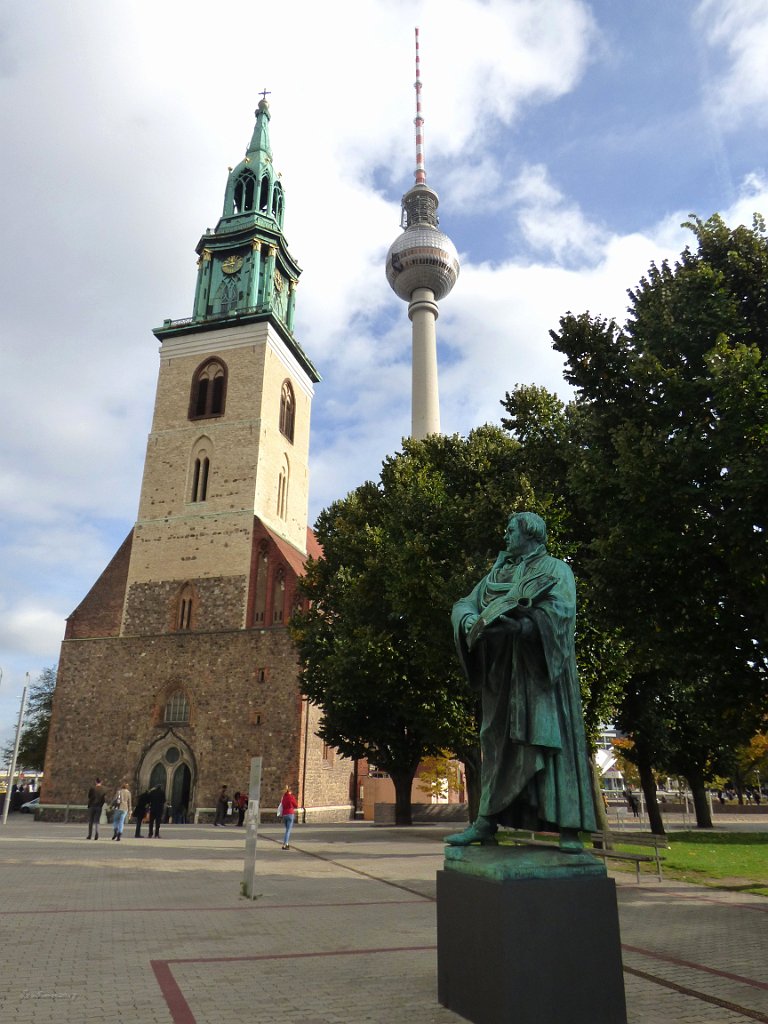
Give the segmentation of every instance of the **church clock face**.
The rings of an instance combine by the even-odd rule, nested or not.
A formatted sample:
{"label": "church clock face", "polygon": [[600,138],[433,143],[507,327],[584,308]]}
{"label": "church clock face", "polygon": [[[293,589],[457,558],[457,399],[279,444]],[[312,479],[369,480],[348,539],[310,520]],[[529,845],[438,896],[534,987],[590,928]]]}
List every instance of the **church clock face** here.
{"label": "church clock face", "polygon": [[242,256],[231,255],[222,262],[222,269],[224,273],[230,275],[235,273],[240,270],[244,261]]}

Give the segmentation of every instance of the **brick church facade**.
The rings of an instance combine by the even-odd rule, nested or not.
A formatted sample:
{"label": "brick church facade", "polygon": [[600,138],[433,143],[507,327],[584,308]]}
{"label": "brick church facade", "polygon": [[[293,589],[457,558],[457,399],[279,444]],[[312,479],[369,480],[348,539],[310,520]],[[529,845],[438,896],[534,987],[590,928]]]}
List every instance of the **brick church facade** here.
{"label": "brick church facade", "polygon": [[161,783],[176,816],[190,819],[197,809],[212,807],[222,784],[232,792],[247,789],[251,757],[262,757],[262,809],[275,808],[285,785],[293,787],[308,820],[343,820],[352,814],[353,765],[330,751],[315,734],[320,712],[300,698],[297,657],[286,626],[300,599],[296,586],[307,557],[320,554],[307,524],[310,409],[318,373],[293,335],[296,287],[300,272],[283,235],[284,193],[273,167],[268,132],[269,106],[262,98],[245,160],[229,172],[222,218],[201,238],[193,317],[154,329],[161,344],[157,392],[136,524],[106,569],[68,620],[61,651],[41,801],[42,805],[81,804],[94,775],[112,786],[127,778],[134,794]]}

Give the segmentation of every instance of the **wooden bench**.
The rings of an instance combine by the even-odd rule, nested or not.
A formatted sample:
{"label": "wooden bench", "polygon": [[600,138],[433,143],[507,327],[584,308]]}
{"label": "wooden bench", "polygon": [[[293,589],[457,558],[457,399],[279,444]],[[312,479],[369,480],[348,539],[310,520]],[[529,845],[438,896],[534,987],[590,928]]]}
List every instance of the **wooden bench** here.
{"label": "wooden bench", "polygon": [[[604,859],[615,859],[634,863],[637,882],[640,882],[640,863],[655,863],[658,880],[662,882],[662,860],[661,851],[669,848],[668,837],[642,832],[616,832],[606,831],[591,833],[592,848],[589,852]],[[498,835],[519,845],[542,846],[557,846],[559,842],[558,834],[506,829]],[[649,848],[648,854],[615,850],[615,844],[639,846]]]}
{"label": "wooden bench", "polygon": [[[636,881],[640,882],[640,864],[646,862],[655,864],[658,881],[662,881],[662,864],[663,858],[660,851],[669,849],[669,842],[666,836],[640,832],[616,832],[606,831],[592,833],[591,837],[593,845],[592,854],[607,859],[625,860],[634,863],[636,872]],[[638,853],[625,851],[619,851],[613,848],[615,844],[638,846],[648,848],[648,853]]]}

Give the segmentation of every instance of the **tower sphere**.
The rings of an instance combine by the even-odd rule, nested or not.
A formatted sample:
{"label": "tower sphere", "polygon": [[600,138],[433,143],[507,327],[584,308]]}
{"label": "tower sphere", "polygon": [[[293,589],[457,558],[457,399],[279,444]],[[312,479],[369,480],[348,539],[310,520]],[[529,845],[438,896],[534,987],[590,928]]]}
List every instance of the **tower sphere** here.
{"label": "tower sphere", "polygon": [[459,260],[457,250],[449,237],[437,228],[422,223],[407,227],[391,246],[386,257],[386,274],[389,285],[402,300],[409,301],[416,288],[427,288],[433,292],[435,301],[439,301],[451,292],[459,273]]}

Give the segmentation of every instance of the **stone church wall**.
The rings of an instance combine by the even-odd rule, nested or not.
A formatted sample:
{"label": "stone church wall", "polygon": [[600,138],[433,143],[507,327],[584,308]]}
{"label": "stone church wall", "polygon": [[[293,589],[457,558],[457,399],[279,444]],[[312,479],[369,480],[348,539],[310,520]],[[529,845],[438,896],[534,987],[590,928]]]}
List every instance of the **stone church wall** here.
{"label": "stone church wall", "polygon": [[[127,777],[135,797],[140,778],[149,775],[145,754],[172,729],[193,753],[195,774],[189,809],[213,806],[221,784],[227,784],[230,793],[247,787],[252,756],[263,756],[261,806],[276,807],[285,784],[298,793],[304,772],[300,754],[302,709],[295,652],[286,628],[66,641],[62,645],[41,802],[51,804],[84,803],[88,788],[99,775],[109,789]],[[307,772],[306,806],[340,807],[336,818],[349,818],[349,770],[336,771],[319,778]],[[163,719],[168,698],[181,689],[190,701],[189,724],[169,726]]]}
{"label": "stone church wall", "polygon": [[[129,587],[123,629],[125,635],[144,635],[176,630],[178,610],[179,581],[167,581],[147,583],[134,583]],[[190,577],[196,591],[195,616],[195,628],[208,631],[237,629],[242,625],[245,615],[247,577],[223,577],[200,579]]]}

